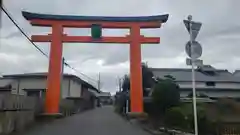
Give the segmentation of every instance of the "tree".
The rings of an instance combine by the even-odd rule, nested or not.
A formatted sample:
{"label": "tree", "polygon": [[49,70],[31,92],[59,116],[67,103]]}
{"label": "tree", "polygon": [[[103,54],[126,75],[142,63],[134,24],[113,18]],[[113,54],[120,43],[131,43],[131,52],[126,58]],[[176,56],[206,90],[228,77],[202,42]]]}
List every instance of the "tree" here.
{"label": "tree", "polygon": [[142,85],[143,83],[143,88],[151,88],[153,86],[154,82],[153,76],[154,77],[153,73],[150,69],[146,63],[142,63],[142,74],[143,78],[142,83],[143,81]]}
{"label": "tree", "polygon": [[129,91],[130,89],[130,77],[127,75],[125,75],[123,80],[122,89],[124,91]]}
{"label": "tree", "polygon": [[118,113],[123,114],[127,111],[125,111],[126,107],[125,109],[126,105],[126,101],[127,95],[126,97],[126,92],[122,92],[124,91],[120,92],[117,92],[115,96],[115,108]]}
{"label": "tree", "polygon": [[163,76],[166,78],[164,79],[169,79],[173,81],[177,80],[173,77],[174,76],[168,75]]}
{"label": "tree", "polygon": [[156,113],[165,113],[166,110],[174,106],[177,106],[180,102],[180,98],[179,85],[174,82],[174,78],[173,77],[169,77],[166,79],[159,80],[153,89],[152,96],[153,105],[155,109]]}
{"label": "tree", "polygon": [[[152,72],[146,63],[142,63],[142,78],[143,94],[144,96],[148,96],[148,91],[147,93],[146,88],[152,88],[154,84],[154,81],[153,76],[154,76]],[[129,75],[125,75],[123,81],[122,87],[123,91],[129,91],[130,89],[130,79]]]}

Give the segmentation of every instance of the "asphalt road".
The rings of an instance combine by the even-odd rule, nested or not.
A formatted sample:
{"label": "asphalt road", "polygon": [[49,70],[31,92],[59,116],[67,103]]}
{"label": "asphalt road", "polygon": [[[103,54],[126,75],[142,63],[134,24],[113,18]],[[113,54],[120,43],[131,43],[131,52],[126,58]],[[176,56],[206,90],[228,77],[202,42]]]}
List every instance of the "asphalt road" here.
{"label": "asphalt road", "polygon": [[21,133],[21,135],[149,135],[149,134],[138,127],[134,125],[131,124],[116,114],[114,112],[112,107],[110,106],[104,106],[106,107],[99,108],[92,110],[79,114],[73,115],[73,116],[62,119],[55,120],[54,122],[36,127],[24,133]]}

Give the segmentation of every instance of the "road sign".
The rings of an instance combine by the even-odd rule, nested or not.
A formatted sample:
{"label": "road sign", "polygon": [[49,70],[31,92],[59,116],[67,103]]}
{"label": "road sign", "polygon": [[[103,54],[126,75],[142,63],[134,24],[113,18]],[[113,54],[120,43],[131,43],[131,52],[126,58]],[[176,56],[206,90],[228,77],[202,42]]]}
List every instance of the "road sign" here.
{"label": "road sign", "polygon": [[191,65],[192,69],[192,84],[193,98],[193,103],[194,121],[194,131],[195,135],[198,135],[198,126],[197,113],[196,96],[196,88],[195,77],[195,73],[194,66],[195,68],[195,63],[202,64],[202,62],[203,61],[199,60],[196,59],[202,55],[202,50],[201,45],[197,42],[195,40],[201,27],[201,23],[197,23],[192,21],[192,17],[190,14],[188,17],[188,21],[186,20],[183,21],[190,35],[190,40],[186,45],[185,50],[186,48],[186,53],[192,58],[190,59],[186,59],[186,61],[187,65]]}
{"label": "road sign", "polygon": [[[192,34],[192,40],[195,40],[201,28],[202,24],[203,23],[191,21],[192,26],[191,24]],[[190,34],[190,21],[188,20],[183,20],[184,23],[186,28],[187,28],[187,29]]]}
{"label": "road sign", "polygon": [[[191,42],[189,41],[188,41],[185,47],[185,50],[187,54],[190,58],[196,59],[200,57],[201,57],[202,53],[202,48],[200,44],[201,43],[196,42],[198,41],[193,41],[191,46]],[[191,48],[192,46],[193,51],[191,54]]]}
{"label": "road sign", "polygon": [[[197,59],[195,59],[194,62],[195,65],[198,66],[202,66],[203,64],[203,60]],[[186,64],[188,65],[192,65],[192,60],[188,58],[186,60]]]}

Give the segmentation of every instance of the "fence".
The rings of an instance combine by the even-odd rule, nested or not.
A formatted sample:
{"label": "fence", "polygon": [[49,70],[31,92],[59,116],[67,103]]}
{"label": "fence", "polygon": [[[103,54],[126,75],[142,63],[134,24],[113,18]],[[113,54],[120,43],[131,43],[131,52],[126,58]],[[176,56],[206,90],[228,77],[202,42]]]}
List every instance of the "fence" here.
{"label": "fence", "polygon": [[[32,97],[21,95],[16,95],[8,93],[0,93],[0,135],[3,134],[7,134],[12,132],[15,130],[21,130],[28,125],[29,125],[35,121],[35,116],[36,116],[43,113],[44,105],[44,99],[43,99],[36,97]],[[64,116],[68,116],[74,113],[76,113],[79,111],[75,109],[77,109],[82,105],[78,104],[75,104],[74,100],[65,99],[61,99],[60,104],[60,111]],[[84,101],[82,106],[87,105]]]}
{"label": "fence", "polygon": [[232,124],[229,123],[227,124],[225,124],[220,127],[219,127],[218,131],[218,135],[240,135],[240,123],[230,123]]}
{"label": "fence", "polygon": [[73,114],[74,110],[75,105],[74,107],[74,101],[66,99],[61,99],[60,104],[60,111],[64,116],[68,116],[72,114]]}
{"label": "fence", "polygon": [[31,110],[35,111],[36,109],[36,111],[40,109],[41,108],[36,108],[36,105],[39,104],[40,104],[40,99],[33,97],[27,97],[22,95],[6,94],[0,94],[0,110],[3,111],[9,111],[26,110]]}
{"label": "fence", "polygon": [[6,94],[0,94],[0,134],[7,134],[12,132],[15,130],[21,130],[26,126],[32,123],[34,120],[36,114],[41,112],[42,109],[41,108],[42,101],[40,99],[33,97],[28,97],[20,95]]}

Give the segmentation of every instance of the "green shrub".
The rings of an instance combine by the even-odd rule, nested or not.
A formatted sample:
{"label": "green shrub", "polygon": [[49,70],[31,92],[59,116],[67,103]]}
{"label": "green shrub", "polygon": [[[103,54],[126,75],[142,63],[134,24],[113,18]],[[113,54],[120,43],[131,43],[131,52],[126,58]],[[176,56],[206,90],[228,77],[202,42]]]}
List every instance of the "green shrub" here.
{"label": "green shrub", "polygon": [[[212,122],[207,118],[206,109],[200,106],[197,109],[197,113],[198,129],[200,134],[203,134],[212,133],[214,130],[216,128],[214,123]],[[188,118],[188,122],[190,126],[191,129],[194,130],[194,117],[192,112],[191,114],[187,116]]]}
{"label": "green shrub", "polygon": [[229,114],[227,115],[234,114],[239,114],[240,112],[240,105],[236,100],[228,98],[222,98],[218,100],[217,105],[217,106],[219,110],[222,114]]}
{"label": "green shrub", "polygon": [[173,107],[169,109],[165,112],[165,116],[164,121],[167,126],[173,127],[186,128],[185,125],[186,127],[187,122],[184,114],[182,110],[182,108],[178,107]]}
{"label": "green shrub", "polygon": [[152,100],[154,108],[157,113],[162,113],[164,114],[166,110],[172,107],[179,105],[180,101],[180,99],[179,86],[173,81],[175,80],[169,79],[165,79],[163,80],[159,80],[157,84],[155,86],[152,93]]}

